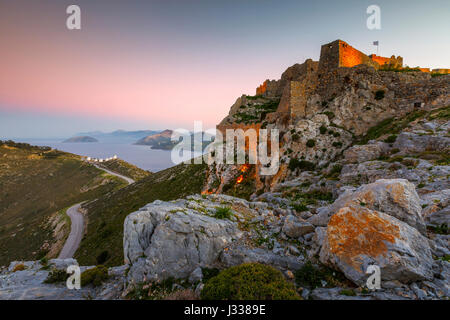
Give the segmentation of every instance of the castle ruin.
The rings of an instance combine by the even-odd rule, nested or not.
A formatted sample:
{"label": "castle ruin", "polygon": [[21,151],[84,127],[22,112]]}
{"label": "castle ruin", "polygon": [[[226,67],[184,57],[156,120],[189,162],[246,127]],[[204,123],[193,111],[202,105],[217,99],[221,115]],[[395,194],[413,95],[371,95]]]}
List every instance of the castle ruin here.
{"label": "castle ruin", "polygon": [[[394,109],[399,108],[399,112],[405,112],[415,105],[430,103],[428,90],[441,91],[440,84],[436,81],[429,82],[430,73],[448,74],[450,69],[436,69],[432,71],[426,68],[416,69],[404,69],[402,56],[382,57],[374,54],[366,55],[340,39],[321,46],[320,61],[308,59],[303,64],[296,64],[288,68],[281,76],[280,80],[266,80],[256,88],[256,96],[252,97],[244,95],[238,99],[232,107],[229,114],[217,127],[225,136],[225,129],[240,129],[259,128],[262,122],[273,123],[283,126],[311,116],[319,112],[333,112],[325,109],[330,108],[341,113],[339,106],[343,103],[358,105],[365,108],[367,114],[370,110],[391,110],[389,111],[376,111],[390,114]],[[343,121],[345,114],[339,114],[343,122],[348,124],[350,129],[357,134],[364,130],[364,121]],[[267,101],[277,102],[277,109],[264,112],[264,117],[260,117],[256,112]],[[387,92],[387,99],[381,100],[373,100],[377,91]],[[411,95],[410,87],[412,82],[416,83],[415,94]],[[393,72],[379,73],[376,71],[402,71],[403,69],[410,72]],[[418,96],[423,96],[424,101],[417,101]],[[347,100],[339,102],[342,98]]]}

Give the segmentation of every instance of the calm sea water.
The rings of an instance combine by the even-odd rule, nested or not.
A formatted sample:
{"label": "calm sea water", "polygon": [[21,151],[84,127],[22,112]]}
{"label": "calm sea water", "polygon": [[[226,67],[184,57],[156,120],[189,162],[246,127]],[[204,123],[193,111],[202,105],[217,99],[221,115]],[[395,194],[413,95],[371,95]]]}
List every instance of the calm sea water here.
{"label": "calm sea water", "polygon": [[124,143],[109,143],[105,142],[91,143],[63,143],[59,140],[24,139],[16,139],[15,141],[28,143],[33,145],[42,146],[48,146],[59,150],[76,154],[83,156],[87,156],[97,158],[106,158],[116,155],[121,159],[135,165],[140,168],[154,172],[162,170],[177,165],[171,161],[171,151],[163,150],[154,150],[147,146],[136,145]]}

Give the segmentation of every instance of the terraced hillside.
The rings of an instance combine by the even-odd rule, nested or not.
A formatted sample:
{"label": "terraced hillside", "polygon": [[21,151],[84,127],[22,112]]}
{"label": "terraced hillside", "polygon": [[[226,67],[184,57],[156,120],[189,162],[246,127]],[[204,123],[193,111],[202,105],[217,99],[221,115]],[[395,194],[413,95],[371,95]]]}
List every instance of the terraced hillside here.
{"label": "terraced hillside", "polygon": [[5,265],[14,260],[35,260],[47,256],[51,258],[57,255],[68,231],[70,220],[66,218],[64,209],[76,203],[97,198],[101,195],[118,189],[127,184],[120,179],[106,174],[102,171],[82,161],[79,156],[63,152],[46,147],[36,147],[25,144],[0,141],[0,265]]}

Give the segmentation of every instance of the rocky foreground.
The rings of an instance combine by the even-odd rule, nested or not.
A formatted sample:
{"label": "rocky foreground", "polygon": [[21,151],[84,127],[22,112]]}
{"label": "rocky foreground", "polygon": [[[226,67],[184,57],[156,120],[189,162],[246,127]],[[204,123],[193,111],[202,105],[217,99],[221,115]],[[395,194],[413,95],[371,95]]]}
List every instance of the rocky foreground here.
{"label": "rocky foreground", "polygon": [[[446,299],[449,295],[450,264],[448,260],[449,253],[449,236],[428,232],[426,227],[435,215],[442,215],[438,209],[424,218],[422,214],[427,208],[423,204],[436,205],[435,198],[448,203],[448,189],[420,198],[413,184],[404,179],[379,179],[372,183],[363,185],[358,188],[342,190],[336,201],[329,205],[319,207],[316,214],[306,211],[299,214],[286,203],[286,199],[275,193],[261,194],[254,202],[223,195],[194,195],[181,200],[167,202],[156,201],[129,215],[125,222],[124,250],[126,265],[108,269],[109,278],[99,286],[88,285],[80,290],[68,290],[63,284],[44,284],[51,270],[64,268],[77,262],[73,259],[61,260],[51,260],[45,264],[41,262],[14,262],[0,273],[0,299],[115,299],[124,298],[137,286],[170,278],[185,279],[183,288],[190,288],[193,293],[201,291],[203,271],[213,267],[221,269],[247,262],[257,262],[273,266],[283,272],[287,279],[294,281],[294,273],[311,260],[315,264],[324,264],[343,274],[348,281],[328,283],[324,280],[319,288],[297,287],[303,298],[322,299]],[[371,291],[363,288],[367,280],[366,269],[373,263],[381,268],[381,290]],[[218,208],[229,208],[228,215],[218,217]],[[440,169],[449,171],[449,167]]]}

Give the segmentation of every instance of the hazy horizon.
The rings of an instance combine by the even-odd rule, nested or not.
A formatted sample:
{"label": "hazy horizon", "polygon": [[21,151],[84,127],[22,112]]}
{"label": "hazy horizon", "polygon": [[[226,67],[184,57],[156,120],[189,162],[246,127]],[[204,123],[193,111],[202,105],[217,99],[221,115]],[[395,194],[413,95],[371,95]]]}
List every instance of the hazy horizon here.
{"label": "hazy horizon", "polygon": [[[184,127],[191,130],[194,120],[203,120],[204,129],[212,128],[227,115],[230,107],[241,94],[255,95],[255,89],[266,79],[279,79],[285,68],[310,58],[318,61],[321,45],[340,38],[366,54],[377,53],[372,41],[380,41],[379,56],[403,55],[405,65],[435,68],[450,68],[448,35],[450,31],[447,14],[450,10],[450,2],[442,0],[424,1],[371,1],[359,0],[302,2],[298,1],[185,1],[178,3],[174,1],[87,1],[45,0],[31,3],[24,0],[0,2],[0,35],[2,50],[0,88],[0,137],[34,138],[68,137],[80,132],[90,131],[139,130],[160,130]],[[71,31],[66,28],[66,7],[74,3],[81,7],[82,30]],[[368,30],[366,26],[366,7],[375,3],[381,7],[381,30]]]}

